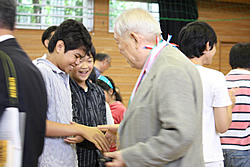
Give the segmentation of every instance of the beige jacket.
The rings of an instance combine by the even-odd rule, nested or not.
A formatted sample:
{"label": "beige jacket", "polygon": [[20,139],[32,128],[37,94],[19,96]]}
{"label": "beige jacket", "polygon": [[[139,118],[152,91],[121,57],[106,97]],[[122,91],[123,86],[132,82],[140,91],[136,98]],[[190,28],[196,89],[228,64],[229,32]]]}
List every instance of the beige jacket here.
{"label": "beige jacket", "polygon": [[157,58],[148,74],[144,78],[127,110],[125,117],[120,126],[118,131],[120,135],[120,146],[123,158],[127,166],[132,167],[150,167],[154,166],[175,167],[203,167],[202,136],[202,86],[199,74],[194,64],[184,55],[177,49],[171,46],[166,46],[161,52]]}

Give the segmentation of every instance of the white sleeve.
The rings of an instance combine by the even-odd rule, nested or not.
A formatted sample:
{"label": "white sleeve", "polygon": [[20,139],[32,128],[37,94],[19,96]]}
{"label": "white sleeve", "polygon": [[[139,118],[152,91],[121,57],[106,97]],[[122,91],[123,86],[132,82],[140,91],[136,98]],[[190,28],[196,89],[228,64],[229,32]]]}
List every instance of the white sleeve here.
{"label": "white sleeve", "polygon": [[223,107],[228,106],[232,104],[228,91],[226,83],[226,80],[224,74],[220,72],[217,76],[214,77],[216,77],[215,81],[216,81],[214,84],[214,97],[212,106],[215,107]]}
{"label": "white sleeve", "polygon": [[106,113],[107,125],[110,125],[114,124],[114,119],[113,119],[111,111],[108,103],[106,102],[105,101],[106,109]]}

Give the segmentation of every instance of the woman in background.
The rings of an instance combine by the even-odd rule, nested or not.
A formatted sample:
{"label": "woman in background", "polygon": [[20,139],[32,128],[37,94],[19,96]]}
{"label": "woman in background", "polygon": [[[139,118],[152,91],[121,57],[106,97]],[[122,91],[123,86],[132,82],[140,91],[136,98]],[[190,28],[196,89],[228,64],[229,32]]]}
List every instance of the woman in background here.
{"label": "woman in background", "polygon": [[98,85],[104,90],[106,101],[110,106],[111,112],[114,119],[114,123],[117,124],[118,124],[122,121],[124,114],[125,110],[126,112],[126,108],[120,101],[116,101],[111,97],[117,93],[115,87],[115,85],[113,81],[110,77],[100,75],[96,82],[97,86]]}
{"label": "woman in background", "polygon": [[[124,116],[126,109],[126,108],[122,103],[122,102],[113,100],[115,99],[112,96],[117,94],[115,85],[113,81],[110,77],[106,76],[104,76],[100,75],[97,80],[96,83],[98,85],[104,90],[106,101],[109,104],[113,118],[114,118],[114,122],[115,124],[119,124],[122,120]],[[116,151],[116,147],[113,145],[112,144],[110,151]]]}

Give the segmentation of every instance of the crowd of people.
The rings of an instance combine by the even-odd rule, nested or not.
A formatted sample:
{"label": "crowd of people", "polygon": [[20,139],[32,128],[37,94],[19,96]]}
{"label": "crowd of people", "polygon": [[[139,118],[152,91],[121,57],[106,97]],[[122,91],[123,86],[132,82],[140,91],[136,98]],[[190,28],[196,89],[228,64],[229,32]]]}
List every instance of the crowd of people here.
{"label": "crowd of people", "polygon": [[[34,166],[45,167],[49,166],[58,167],[126,167],[152,166],[173,167],[247,167],[250,163],[250,142],[249,138],[250,130],[250,43],[238,43],[233,46],[229,55],[229,62],[232,69],[226,76],[217,70],[209,69],[204,65],[210,65],[216,52],[217,37],[213,28],[204,21],[195,21],[188,24],[181,29],[178,38],[178,48],[167,40],[162,39],[160,25],[150,13],[143,9],[137,8],[126,10],[115,21],[114,38],[119,48],[120,53],[126,58],[131,67],[141,71],[133,90],[127,107],[124,106],[120,92],[113,79],[104,73],[111,65],[111,56],[103,51],[97,53],[88,30],[82,23],[72,19],[65,20],[58,26],[49,26],[42,35],[42,43],[47,50],[43,56],[32,61],[22,49],[13,35],[15,26],[16,9],[15,0],[0,0],[0,121],[4,113],[16,107],[19,113],[26,113],[21,166],[25,167]],[[12,75],[13,70],[10,66],[11,73],[6,72],[6,62],[13,64],[16,74]],[[13,97],[13,85],[16,92]],[[14,84],[9,84],[14,79]],[[0,135],[0,140],[5,139]]]}

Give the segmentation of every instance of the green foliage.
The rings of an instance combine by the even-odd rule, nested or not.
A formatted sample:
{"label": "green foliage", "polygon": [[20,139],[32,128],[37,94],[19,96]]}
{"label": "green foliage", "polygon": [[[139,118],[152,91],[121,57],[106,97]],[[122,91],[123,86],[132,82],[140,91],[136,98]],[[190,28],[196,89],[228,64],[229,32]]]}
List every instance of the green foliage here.
{"label": "green foliage", "polygon": [[150,10],[148,8],[148,4],[150,4],[146,1],[147,2],[138,2],[132,1],[134,2],[128,1],[124,1],[110,0],[109,3],[109,9],[110,7],[109,14],[109,27],[114,27],[115,21],[114,17],[115,18],[120,15],[123,11],[131,8],[142,8],[146,10]]}
{"label": "green foliage", "polygon": [[[57,5],[54,0],[46,0],[46,4],[49,6],[36,6],[32,4],[39,4],[41,5],[43,0],[17,0],[17,2],[22,4],[17,6],[17,11],[18,13],[31,14],[38,14],[51,15],[58,12],[63,11],[65,16],[66,15],[70,17],[65,17],[64,20],[68,19],[69,18],[74,18],[75,15],[76,16],[83,16],[83,9],[81,8],[72,8],[68,7],[64,8],[60,7],[54,7],[49,5]],[[29,22],[30,23],[40,23],[41,21],[41,16],[29,16],[20,14],[22,15],[18,16],[17,15],[18,22],[21,23]],[[61,0],[61,4],[65,4],[62,6],[70,6],[75,7],[77,6],[82,7],[83,5],[83,0]],[[45,16],[45,20],[46,24],[54,24],[53,19],[59,18],[57,17],[49,16]],[[75,18],[77,20],[82,22],[82,18]],[[40,12],[43,10],[43,13]]]}
{"label": "green foliage", "polygon": [[17,12],[22,13],[33,13],[33,5],[19,5],[17,8]]}

